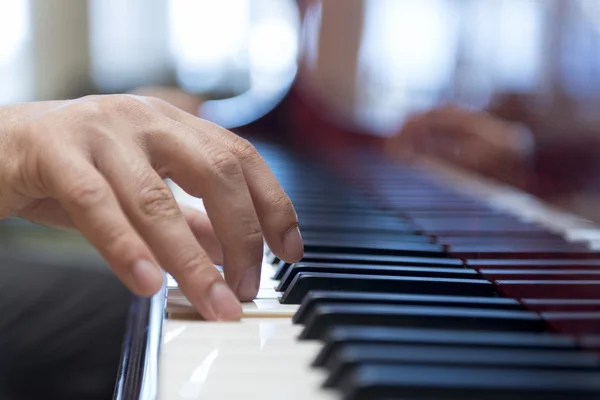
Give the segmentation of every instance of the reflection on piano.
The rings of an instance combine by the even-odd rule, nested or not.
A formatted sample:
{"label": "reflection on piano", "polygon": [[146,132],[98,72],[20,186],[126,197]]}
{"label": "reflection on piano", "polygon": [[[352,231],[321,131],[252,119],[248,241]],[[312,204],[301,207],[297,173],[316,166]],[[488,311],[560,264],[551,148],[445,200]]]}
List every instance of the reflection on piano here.
{"label": "reflection on piano", "polygon": [[[280,261],[266,249],[261,289],[255,302],[246,304],[242,323],[203,322],[170,280],[165,319],[143,320],[153,312],[137,313],[139,331],[150,335],[147,342],[132,333],[134,347],[146,342],[142,350],[125,352],[120,385],[115,398],[206,399],[260,398],[265,399],[600,399],[600,258],[598,232],[593,224],[546,207],[529,196],[423,162],[418,165],[392,165],[368,151],[359,151],[345,167],[343,178],[325,164],[286,152],[281,148],[258,144],[259,149],[296,205],[305,242],[305,258],[294,266]],[[154,300],[154,315],[162,315],[161,293]]]}

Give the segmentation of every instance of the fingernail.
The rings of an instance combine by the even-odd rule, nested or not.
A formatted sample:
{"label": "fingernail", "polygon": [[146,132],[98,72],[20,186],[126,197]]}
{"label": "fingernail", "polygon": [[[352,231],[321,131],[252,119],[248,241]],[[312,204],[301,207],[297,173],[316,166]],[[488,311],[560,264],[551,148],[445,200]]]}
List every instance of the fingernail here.
{"label": "fingernail", "polygon": [[236,321],[240,319],[242,314],[241,305],[226,283],[222,282],[216,282],[211,288],[209,294],[209,303],[215,313],[218,320],[232,321]]}
{"label": "fingernail", "polygon": [[155,264],[147,260],[137,260],[133,266],[131,272],[136,286],[141,293],[146,294],[151,294],[158,291],[163,281],[163,276],[161,268]]}
{"label": "fingernail", "polygon": [[302,237],[298,225],[286,232],[284,239],[284,249],[286,256],[291,260],[289,261],[299,260],[303,257],[304,253]]}
{"label": "fingernail", "polygon": [[239,297],[241,301],[252,301],[256,297],[260,284],[260,271],[259,267],[252,267],[247,270],[239,284],[237,292]]}

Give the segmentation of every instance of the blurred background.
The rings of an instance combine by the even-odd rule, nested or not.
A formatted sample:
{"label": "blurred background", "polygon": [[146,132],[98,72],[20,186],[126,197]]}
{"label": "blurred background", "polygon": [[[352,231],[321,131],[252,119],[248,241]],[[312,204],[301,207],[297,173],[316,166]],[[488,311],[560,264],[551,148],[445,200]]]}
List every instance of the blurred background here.
{"label": "blurred background", "polygon": [[[397,135],[410,116],[450,102],[470,110],[485,110],[504,120],[520,122],[537,137],[576,137],[589,151],[600,136],[600,0],[127,0],[0,0],[0,105],[25,101],[72,98],[88,94],[134,92],[163,95],[192,113],[235,130],[256,126],[273,137],[308,136],[316,125],[297,126],[309,114],[339,131],[370,138],[384,138]],[[572,159],[560,163],[558,175],[567,180],[582,172],[577,151]],[[570,198],[564,204],[587,215],[596,215],[596,198],[585,200]],[[597,173],[576,187],[595,192],[599,187]],[[585,162],[584,168],[596,170],[595,163]],[[271,125],[259,125],[267,119]]]}
{"label": "blurred background", "polygon": [[222,100],[206,106],[206,114],[231,127],[250,123],[277,106],[299,75],[305,75],[303,87],[315,96],[326,97],[332,108],[349,116],[372,134],[390,135],[400,126],[408,113],[450,99],[479,109],[487,106],[497,93],[528,94],[554,106],[553,111],[564,110],[565,103],[577,105],[577,117],[597,123],[600,87],[600,3],[596,0],[332,0],[321,1],[255,0],[0,0],[0,104],[24,101],[75,97],[86,94],[123,92],[146,86],[178,87],[205,98]]}

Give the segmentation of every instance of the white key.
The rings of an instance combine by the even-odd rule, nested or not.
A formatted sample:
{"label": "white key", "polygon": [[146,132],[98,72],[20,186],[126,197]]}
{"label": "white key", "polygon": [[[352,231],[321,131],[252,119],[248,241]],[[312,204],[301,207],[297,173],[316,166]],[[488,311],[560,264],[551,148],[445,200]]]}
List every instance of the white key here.
{"label": "white key", "polygon": [[289,319],[268,319],[245,319],[240,323],[218,323],[199,321],[167,321],[163,331],[163,343],[161,349],[159,399],[188,399],[221,400],[249,398],[256,398],[258,392],[261,399],[307,399],[324,400],[338,398],[335,394],[319,388],[324,378],[321,371],[309,367],[321,345],[317,342],[296,340],[301,327],[292,325]]}

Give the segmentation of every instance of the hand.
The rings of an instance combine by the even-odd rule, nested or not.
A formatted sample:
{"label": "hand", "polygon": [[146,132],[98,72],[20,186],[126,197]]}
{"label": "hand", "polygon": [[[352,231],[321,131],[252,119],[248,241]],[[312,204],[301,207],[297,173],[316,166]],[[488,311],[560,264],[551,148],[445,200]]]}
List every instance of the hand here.
{"label": "hand", "polygon": [[524,127],[495,117],[485,112],[467,110],[451,105],[434,109],[425,113],[415,115],[406,122],[399,134],[390,139],[385,148],[391,156],[409,160],[416,156],[422,155],[441,159],[517,185],[523,185],[526,177],[529,158],[533,151],[533,139]]}
{"label": "hand", "polygon": [[[161,266],[177,280],[183,293],[205,318],[212,320],[234,320],[240,318],[241,308],[238,300],[249,301],[256,296],[259,285],[264,236],[270,248],[283,260],[294,262],[302,258],[303,250],[296,214],[289,199],[253,146],[227,130],[188,114],[159,99],[127,95],[89,96],[75,100],[18,104],[0,109],[0,217],[17,216],[45,224],[75,227],[93,244],[128,288],[139,295],[152,295],[162,284]],[[212,231],[209,222],[196,213],[186,210],[187,221],[164,181],[168,177],[193,196],[202,197],[216,237],[222,248],[225,282],[194,235]]]}

